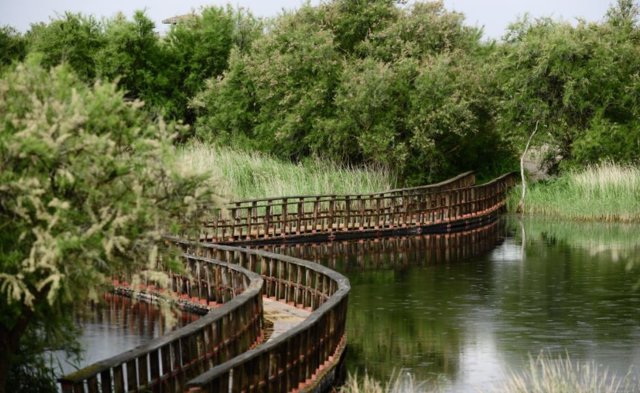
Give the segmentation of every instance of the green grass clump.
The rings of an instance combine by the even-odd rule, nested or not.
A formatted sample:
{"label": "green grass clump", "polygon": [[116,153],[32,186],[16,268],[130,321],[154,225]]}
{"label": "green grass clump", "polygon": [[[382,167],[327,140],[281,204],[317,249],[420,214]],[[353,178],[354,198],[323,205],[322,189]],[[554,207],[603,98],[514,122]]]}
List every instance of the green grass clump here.
{"label": "green grass clump", "polygon": [[205,173],[211,176],[217,193],[231,200],[239,200],[278,196],[329,194],[345,194],[378,192],[388,190],[394,187],[395,181],[388,170],[374,167],[354,168],[343,166],[326,161],[318,160],[297,164],[282,161],[258,152],[248,152],[212,145],[194,143],[178,149],[176,160],[179,167],[186,173]]}
{"label": "green grass clump", "polygon": [[[630,372],[623,377],[610,374],[608,370],[592,361],[588,362],[573,362],[569,356],[554,358],[544,352],[536,357],[530,357],[528,366],[521,371],[511,373],[507,378],[488,389],[477,389],[472,391],[480,393],[623,393],[640,391],[640,382]],[[340,389],[338,393],[434,393],[443,391],[437,386],[428,389],[425,383],[416,381],[412,374],[405,371],[392,376],[390,381],[385,385],[367,375],[361,379],[350,374],[345,383]]]}
{"label": "green grass clump", "polygon": [[413,374],[402,369],[399,373],[392,375],[386,386],[379,381],[366,374],[363,378],[358,378],[358,375],[349,374],[344,385],[339,388],[339,393],[435,393],[439,391],[427,389],[425,382],[418,382]]}
{"label": "green grass clump", "polygon": [[637,391],[640,387],[637,380],[633,380],[630,375],[621,378],[610,374],[607,369],[599,366],[594,362],[576,363],[572,361],[568,355],[564,358],[553,359],[544,353],[535,358],[530,358],[529,367],[521,372],[512,374],[508,380],[497,387],[493,392],[500,393],[617,393]]}
{"label": "green grass clump", "polygon": [[[640,167],[617,164],[606,162],[601,164],[588,167],[582,170],[571,170],[559,177],[548,181],[532,184],[528,190],[525,203],[525,213],[580,220],[594,220],[628,222],[640,222]],[[519,187],[513,190],[510,206],[516,206],[520,196],[521,191]]]}

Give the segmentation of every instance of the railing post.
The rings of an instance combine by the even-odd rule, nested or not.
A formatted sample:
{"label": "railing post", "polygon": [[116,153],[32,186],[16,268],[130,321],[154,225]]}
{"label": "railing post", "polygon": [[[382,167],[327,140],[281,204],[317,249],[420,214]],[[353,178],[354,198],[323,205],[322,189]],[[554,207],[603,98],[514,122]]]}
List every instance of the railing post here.
{"label": "railing post", "polygon": [[267,205],[265,208],[264,225],[263,223],[264,238],[270,238],[271,236],[271,215],[272,199],[268,200]]}
{"label": "railing post", "polygon": [[288,199],[283,197],[282,202],[282,206],[281,227],[281,235],[282,237],[286,237],[289,233],[288,224]]}
{"label": "railing post", "polygon": [[328,221],[328,230],[330,233],[333,232],[334,215],[335,205],[335,196],[332,196],[329,202]]}

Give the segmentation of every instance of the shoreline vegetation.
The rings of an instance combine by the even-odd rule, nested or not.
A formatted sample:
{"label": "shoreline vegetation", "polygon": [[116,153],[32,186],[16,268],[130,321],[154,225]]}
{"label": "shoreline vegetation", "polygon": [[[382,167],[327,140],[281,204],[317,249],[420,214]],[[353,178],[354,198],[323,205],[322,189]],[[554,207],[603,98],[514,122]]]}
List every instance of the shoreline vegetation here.
{"label": "shoreline vegetation", "polygon": [[[604,162],[578,170],[574,169],[566,171],[559,176],[548,180],[531,184],[526,195],[524,214],[529,215],[544,216],[578,221],[633,222],[640,222],[640,167],[629,165],[623,165],[610,162]],[[509,203],[509,210],[515,212],[522,188],[517,187],[512,191]]]}
{"label": "shoreline vegetation", "polygon": [[[39,392],[56,392],[56,383],[42,355],[43,347],[75,348],[77,341],[67,309],[105,290],[113,273],[146,269],[158,261],[158,272],[180,269],[179,261],[159,238],[167,229],[178,234],[197,222],[205,206],[228,200],[284,195],[379,192],[392,188],[433,183],[471,169],[488,179],[517,168],[517,157],[528,137],[532,139],[532,149],[547,146],[559,160],[560,177],[530,186],[525,213],[562,219],[640,222],[640,170],[637,165],[640,134],[640,6],[637,0],[616,0],[599,22],[570,23],[550,18],[523,17],[513,22],[500,40],[483,40],[481,27],[470,26],[462,14],[447,9],[443,1],[418,1],[406,6],[395,0],[328,0],[316,6],[306,3],[296,10],[263,20],[233,5],[207,7],[172,26],[162,35],[156,33],[154,22],[140,10],[130,18],[120,13],[108,20],[67,11],[22,33],[10,26],[0,27],[0,152],[0,316],[0,392],[35,392],[36,380],[43,383]],[[191,173],[212,172],[209,182]],[[176,155],[165,157],[177,144],[184,144]],[[168,164],[181,164],[182,173],[176,174]],[[599,164],[610,159],[624,164]],[[195,138],[212,143],[199,146]]]}
{"label": "shoreline vegetation", "polygon": [[[193,142],[180,147],[176,151],[176,164],[182,173],[193,175],[207,175],[215,184],[217,194],[229,200],[239,200],[266,197],[325,194],[346,194],[380,192],[397,187],[398,181],[389,170],[379,166],[350,167],[326,160],[310,159],[297,164],[284,161],[265,153],[248,151],[201,142]],[[530,184],[525,203],[525,214],[531,216],[552,217],[577,221],[596,221],[633,223],[640,222],[640,167],[604,162],[581,169],[567,170],[557,177]],[[509,211],[515,212],[521,192],[519,185],[512,190],[508,205]]]}
{"label": "shoreline vegetation", "polygon": [[[626,375],[621,377],[610,373],[607,368],[592,361],[588,362],[573,362],[569,355],[556,357],[544,352],[535,357],[530,356],[527,364],[520,372],[510,372],[505,380],[498,382],[489,388],[472,390],[478,393],[619,393],[640,391],[640,382],[630,368]],[[337,393],[439,393],[447,390],[436,383],[432,386],[423,381],[417,381],[410,371],[402,370],[391,376],[390,380],[385,384],[366,374],[361,379],[357,375],[349,374],[345,383]]]}
{"label": "shoreline vegetation", "polygon": [[217,194],[229,200],[241,200],[268,197],[306,195],[368,193],[385,191],[395,187],[397,181],[388,170],[380,166],[369,166],[351,167],[320,159],[310,159],[298,164],[284,161],[264,153],[244,151],[238,149],[197,142],[178,147],[176,154],[176,164],[183,173],[195,175],[209,175],[215,184]]}

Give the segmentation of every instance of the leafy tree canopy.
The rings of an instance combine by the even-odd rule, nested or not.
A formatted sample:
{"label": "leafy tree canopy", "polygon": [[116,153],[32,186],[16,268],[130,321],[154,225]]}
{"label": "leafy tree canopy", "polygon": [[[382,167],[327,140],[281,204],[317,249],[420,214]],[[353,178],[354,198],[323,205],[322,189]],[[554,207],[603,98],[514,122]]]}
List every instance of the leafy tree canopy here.
{"label": "leafy tree canopy", "polygon": [[46,338],[60,330],[73,305],[99,296],[112,276],[128,273],[141,273],[162,284],[165,269],[180,267],[161,238],[169,230],[177,231],[192,222],[200,202],[207,201],[212,189],[200,179],[179,174],[171,168],[172,139],[176,128],[151,119],[141,108],[142,102],[126,100],[113,83],[97,83],[89,88],[65,66],[45,70],[32,58],[27,63],[19,65],[0,80],[0,302],[0,392],[5,385],[9,366],[16,364],[23,345],[44,347]]}

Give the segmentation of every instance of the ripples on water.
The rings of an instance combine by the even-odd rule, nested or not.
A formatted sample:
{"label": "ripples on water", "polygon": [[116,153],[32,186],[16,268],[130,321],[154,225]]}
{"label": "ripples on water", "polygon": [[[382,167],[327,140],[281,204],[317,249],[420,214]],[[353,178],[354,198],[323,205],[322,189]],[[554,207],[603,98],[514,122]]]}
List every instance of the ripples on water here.
{"label": "ripples on water", "polygon": [[[640,227],[627,225],[575,224],[531,220],[524,223],[512,219],[481,230],[450,236],[431,236],[274,247],[269,249],[320,262],[347,275],[352,286],[349,303],[347,366],[351,371],[366,372],[382,381],[387,381],[395,370],[408,367],[419,380],[434,382],[449,391],[460,392],[486,390],[506,377],[510,371],[519,371],[528,365],[528,355],[537,356],[542,350],[552,356],[570,356],[575,362],[594,361],[620,376],[626,375],[632,365],[640,368],[640,292],[632,289],[640,277],[640,272],[626,270],[630,261],[640,265]],[[81,342],[88,348],[83,365],[117,354],[145,342],[161,333],[164,325],[156,308],[143,303],[131,303],[121,299],[94,310],[92,318],[81,321],[85,331]],[[182,324],[192,320],[184,316]]]}
{"label": "ripples on water", "polygon": [[175,320],[167,321],[157,305],[139,301],[134,301],[128,298],[114,295],[106,295],[103,303],[90,305],[86,310],[80,310],[76,319],[77,323],[82,329],[82,334],[79,340],[84,351],[80,363],[76,363],[61,352],[54,353],[61,367],[60,376],[69,373],[101,360],[114,356],[143,344],[175,328],[182,326],[196,320],[198,316],[190,313],[174,311]]}
{"label": "ripples on water", "polygon": [[528,366],[528,355],[536,356],[542,351],[553,357],[569,356],[575,361],[593,361],[624,377],[632,366],[640,367],[640,292],[633,289],[640,276],[627,271],[627,264],[640,256],[640,227],[626,225],[572,224],[544,221],[528,221],[523,224],[514,219],[479,231],[451,236],[425,236],[417,238],[377,240],[308,246],[286,246],[279,251],[319,261],[344,273],[350,278],[352,289],[349,302],[347,367],[352,371],[366,372],[382,381],[388,381],[394,370],[409,368],[419,380],[432,381],[449,391],[460,392],[487,390],[507,377],[510,371],[519,371]]}

